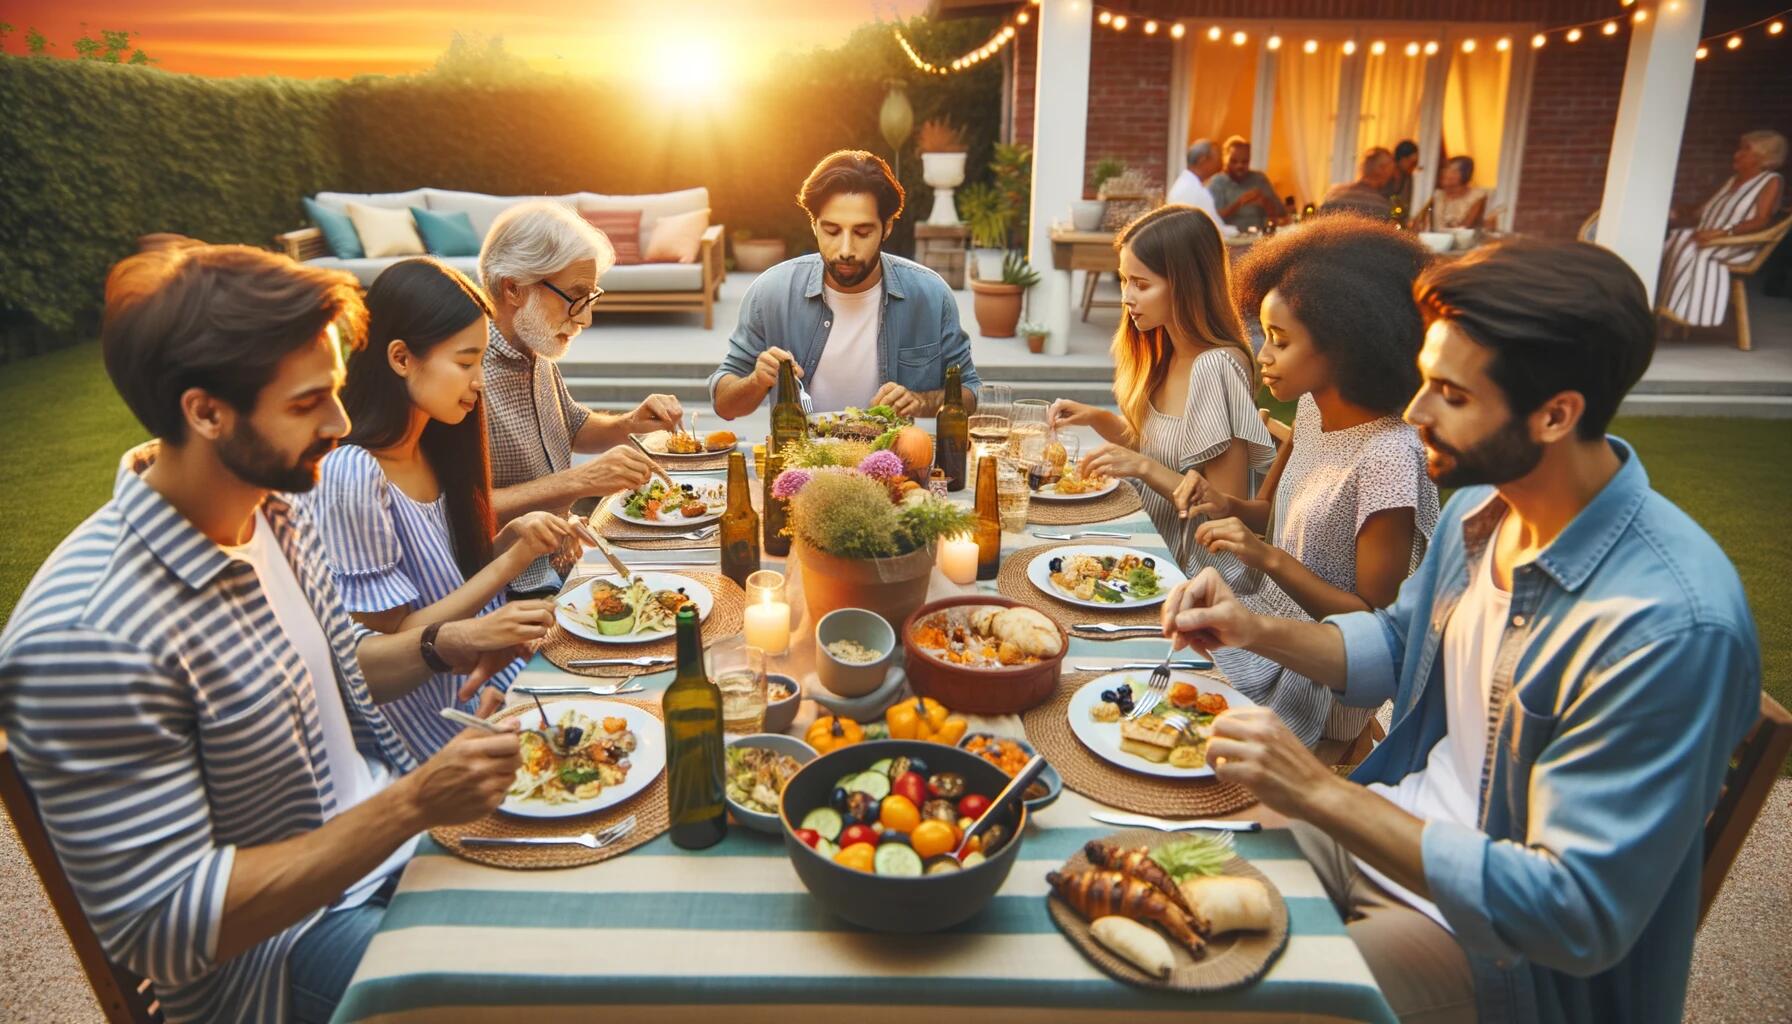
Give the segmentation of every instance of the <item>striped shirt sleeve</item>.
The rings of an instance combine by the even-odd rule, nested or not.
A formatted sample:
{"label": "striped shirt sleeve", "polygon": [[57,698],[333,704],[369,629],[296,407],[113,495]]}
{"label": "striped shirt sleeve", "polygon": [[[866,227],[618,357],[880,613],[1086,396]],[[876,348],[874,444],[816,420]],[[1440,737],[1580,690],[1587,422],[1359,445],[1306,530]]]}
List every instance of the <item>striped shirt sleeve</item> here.
{"label": "striped shirt sleeve", "polygon": [[312,504],[316,514],[311,516],[326,562],[347,611],[367,613],[412,607],[420,599],[416,584],[398,567],[404,553],[390,510],[389,482],[372,455],[359,447],[343,447],[330,454],[325,460]]}
{"label": "striped shirt sleeve", "polygon": [[1250,451],[1249,462],[1254,467],[1274,457],[1273,444],[1259,418],[1245,371],[1232,356],[1220,349],[1199,356],[1191,373],[1183,423],[1179,472],[1195,469],[1223,454],[1235,437],[1245,442]]}
{"label": "striped shirt sleeve", "polygon": [[[9,736],[22,774],[30,786],[60,860],[99,939],[112,960],[166,988],[190,983],[213,970],[235,847],[215,844],[207,798],[207,773],[216,785],[234,775],[245,781],[254,779],[255,745],[239,748],[240,755],[203,766],[192,725],[198,714],[191,691],[137,647],[93,629],[65,627],[19,637],[0,666],[0,691],[12,692],[14,729]],[[248,736],[264,707],[233,711]]]}

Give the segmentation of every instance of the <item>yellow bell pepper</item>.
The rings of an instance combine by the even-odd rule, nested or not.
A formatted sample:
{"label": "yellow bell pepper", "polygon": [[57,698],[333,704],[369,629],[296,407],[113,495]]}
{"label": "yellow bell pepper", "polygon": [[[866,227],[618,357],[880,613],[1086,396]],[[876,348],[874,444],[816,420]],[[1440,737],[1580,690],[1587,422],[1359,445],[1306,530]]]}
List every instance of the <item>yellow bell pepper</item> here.
{"label": "yellow bell pepper", "polygon": [[956,744],[966,731],[967,723],[964,718],[952,714],[947,708],[931,698],[918,697],[913,700],[905,700],[891,707],[886,713],[886,721],[892,739],[908,739],[952,745]]}
{"label": "yellow bell pepper", "polygon": [[819,716],[807,730],[806,741],[821,754],[861,742],[864,737],[861,725],[849,719],[830,716]]}

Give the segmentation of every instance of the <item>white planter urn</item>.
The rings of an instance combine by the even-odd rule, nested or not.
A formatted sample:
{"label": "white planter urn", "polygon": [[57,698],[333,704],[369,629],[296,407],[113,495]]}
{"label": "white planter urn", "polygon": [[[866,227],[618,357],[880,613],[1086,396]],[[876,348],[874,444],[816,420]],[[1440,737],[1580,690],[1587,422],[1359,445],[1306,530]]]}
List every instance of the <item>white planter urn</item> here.
{"label": "white planter urn", "polygon": [[1078,200],[1071,201],[1071,220],[1076,231],[1092,232],[1100,229],[1106,210],[1107,204],[1106,200]]}
{"label": "white planter urn", "polygon": [[950,227],[961,224],[955,208],[954,191],[964,180],[967,153],[961,152],[923,152],[922,157],[925,183],[934,188],[935,196],[932,211],[926,223],[930,225]]}

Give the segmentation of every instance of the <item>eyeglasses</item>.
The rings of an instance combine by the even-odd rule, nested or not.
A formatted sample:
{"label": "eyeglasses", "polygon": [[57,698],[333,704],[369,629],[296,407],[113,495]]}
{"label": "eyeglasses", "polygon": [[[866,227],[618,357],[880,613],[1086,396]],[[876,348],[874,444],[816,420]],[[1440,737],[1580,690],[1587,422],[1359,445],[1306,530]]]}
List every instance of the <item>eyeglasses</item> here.
{"label": "eyeglasses", "polygon": [[568,303],[567,315],[569,319],[575,319],[582,313],[590,309],[606,291],[600,287],[594,287],[591,292],[581,297],[575,297],[567,294],[550,282],[545,279],[537,283],[543,286]]}

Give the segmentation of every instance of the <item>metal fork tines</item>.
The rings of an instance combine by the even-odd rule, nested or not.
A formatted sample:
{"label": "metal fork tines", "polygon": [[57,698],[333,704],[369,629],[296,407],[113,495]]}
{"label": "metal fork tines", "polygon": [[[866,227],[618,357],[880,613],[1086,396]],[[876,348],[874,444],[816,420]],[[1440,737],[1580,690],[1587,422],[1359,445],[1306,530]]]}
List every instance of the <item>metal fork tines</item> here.
{"label": "metal fork tines", "polygon": [[460,840],[464,845],[483,846],[533,845],[578,845],[595,850],[611,844],[627,836],[636,826],[636,816],[630,816],[600,831],[568,836],[465,837]]}
{"label": "metal fork tines", "polygon": [[1135,706],[1133,712],[1126,717],[1130,719],[1137,719],[1151,712],[1164,699],[1170,683],[1169,656],[1163,662],[1154,668],[1149,678],[1146,694],[1142,696]]}

